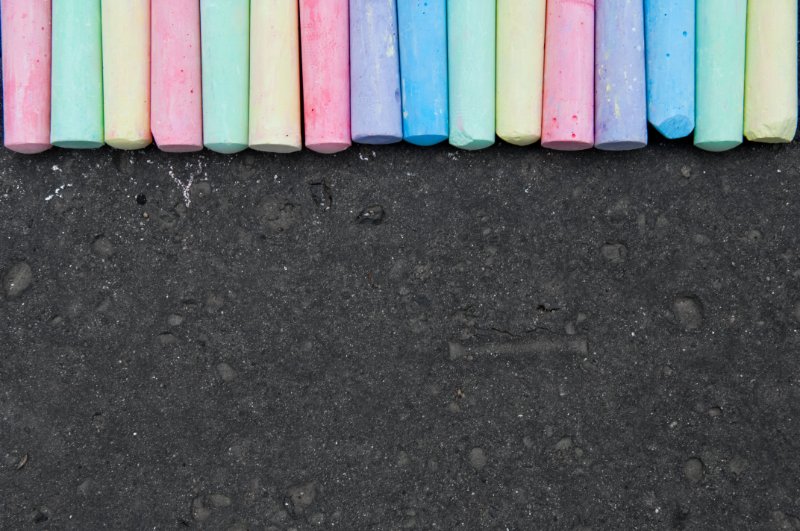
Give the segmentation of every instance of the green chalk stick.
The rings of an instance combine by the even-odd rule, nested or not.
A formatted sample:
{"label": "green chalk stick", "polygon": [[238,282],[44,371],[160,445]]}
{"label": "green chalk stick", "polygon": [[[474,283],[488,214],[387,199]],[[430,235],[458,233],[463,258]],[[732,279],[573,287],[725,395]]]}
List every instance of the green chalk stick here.
{"label": "green chalk stick", "polygon": [[743,138],[745,59],[745,40],[747,9],[747,0],[698,0],[696,6],[696,126],[694,140],[696,147],[710,151],[723,151],[740,145]]}
{"label": "green chalk stick", "polygon": [[456,147],[469,150],[485,148],[495,143],[495,49],[496,27],[496,0],[448,0],[447,7],[449,70],[449,106],[450,144]]}
{"label": "green chalk stick", "polygon": [[249,0],[201,0],[201,33],[204,143],[207,148],[222,153],[233,153],[246,149],[249,141]]}
{"label": "green chalk stick", "polygon": [[52,57],[51,100],[51,144],[65,148],[95,148],[104,145],[102,49],[100,0],[52,0]]}

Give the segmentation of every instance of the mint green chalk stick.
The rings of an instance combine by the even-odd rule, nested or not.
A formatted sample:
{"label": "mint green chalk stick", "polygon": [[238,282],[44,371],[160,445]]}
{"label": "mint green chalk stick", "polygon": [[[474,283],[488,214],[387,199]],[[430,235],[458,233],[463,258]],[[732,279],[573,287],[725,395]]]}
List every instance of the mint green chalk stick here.
{"label": "mint green chalk stick", "polygon": [[201,0],[202,84],[204,145],[211,150],[228,154],[247,149],[249,138],[249,0]]}
{"label": "mint green chalk stick", "polygon": [[488,147],[495,143],[495,62],[496,0],[448,0],[447,9],[449,92],[449,143],[461,149],[474,150]]}
{"label": "mint green chalk stick", "polygon": [[694,142],[697,147],[710,151],[725,151],[741,144],[743,137],[745,61],[747,6],[747,0],[696,0],[696,124]]}
{"label": "mint green chalk stick", "polygon": [[51,136],[51,144],[64,148],[96,148],[104,145],[103,96],[101,18],[100,0],[52,0]]}

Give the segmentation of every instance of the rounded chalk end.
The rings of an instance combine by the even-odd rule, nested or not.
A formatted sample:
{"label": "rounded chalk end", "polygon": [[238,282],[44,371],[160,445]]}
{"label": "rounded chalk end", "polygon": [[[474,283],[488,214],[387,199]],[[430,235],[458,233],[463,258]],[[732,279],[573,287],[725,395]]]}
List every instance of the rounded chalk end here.
{"label": "rounded chalk end", "polygon": [[590,149],[594,146],[593,142],[572,140],[569,141],[565,140],[542,140],[541,146],[546,149],[558,150],[559,151],[577,151]]}
{"label": "rounded chalk end", "polygon": [[203,148],[203,144],[186,143],[188,144],[174,143],[160,143],[156,142],[158,149],[163,152],[174,153],[185,153],[201,151]]}
{"label": "rounded chalk end", "polygon": [[451,137],[450,144],[454,147],[465,150],[471,151],[484,149],[492,146],[495,142],[495,138],[489,139],[472,139],[466,142],[455,142]]}
{"label": "rounded chalk end", "polygon": [[626,151],[644,148],[648,145],[646,141],[606,141],[596,143],[594,147],[599,150],[610,151]]}
{"label": "rounded chalk end", "polygon": [[309,150],[322,154],[332,154],[344,151],[351,146],[351,142],[317,142],[315,143],[307,143],[306,146]]}
{"label": "rounded chalk end", "polygon": [[101,147],[106,144],[102,141],[96,140],[62,140],[52,139],[52,145],[59,148],[70,149],[95,149]]}
{"label": "rounded chalk end", "polygon": [[660,123],[653,123],[654,128],[663,136],[668,139],[676,139],[683,138],[691,134],[694,129],[694,121],[693,117],[677,115],[664,120]]}
{"label": "rounded chalk end", "polygon": [[285,143],[287,144],[275,143],[256,143],[249,146],[251,149],[262,152],[277,153],[286,154],[300,151],[302,147],[300,144],[293,144]]}
{"label": "rounded chalk end", "polygon": [[6,143],[5,147],[12,151],[23,154],[35,154],[43,152],[47,150],[51,147],[51,143],[24,142],[26,143]]}
{"label": "rounded chalk end", "polygon": [[540,140],[540,135],[534,134],[506,133],[498,131],[499,138],[508,143],[517,146],[528,146]]}
{"label": "rounded chalk end", "polygon": [[106,143],[113,148],[125,150],[133,150],[145,148],[152,143],[152,139],[150,138],[127,139],[123,138],[106,138]]}
{"label": "rounded chalk end", "polygon": [[723,152],[734,148],[738,146],[742,143],[741,139],[734,140],[730,139],[731,140],[712,140],[702,141],[695,140],[694,144],[697,148],[712,152]]}
{"label": "rounded chalk end", "polygon": [[403,139],[400,135],[387,134],[369,134],[365,135],[353,135],[352,139],[356,143],[374,145],[385,145],[399,142]]}
{"label": "rounded chalk end", "polygon": [[222,154],[234,154],[242,151],[248,148],[247,144],[238,143],[218,142],[212,142],[207,144],[206,142],[205,147],[210,150]]}
{"label": "rounded chalk end", "polygon": [[432,146],[442,142],[448,139],[448,136],[444,134],[415,134],[403,137],[405,141],[413,145],[424,147]]}

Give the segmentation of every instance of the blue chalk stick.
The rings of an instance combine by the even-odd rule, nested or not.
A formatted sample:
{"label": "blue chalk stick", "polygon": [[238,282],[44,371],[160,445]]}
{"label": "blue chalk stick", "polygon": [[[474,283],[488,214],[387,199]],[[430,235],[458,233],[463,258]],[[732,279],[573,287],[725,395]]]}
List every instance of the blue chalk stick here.
{"label": "blue chalk stick", "polygon": [[403,137],[407,142],[422,146],[429,146],[447,140],[449,131],[448,114],[448,89],[446,0],[399,0],[398,5],[398,21],[399,33],[403,122]]}
{"label": "blue chalk stick", "polygon": [[609,150],[626,150],[644,147],[647,143],[647,129],[643,6],[641,0],[596,0],[595,71],[595,148]]}
{"label": "blue chalk stick", "polygon": [[695,116],[695,0],[644,0],[645,26],[648,120],[661,134],[670,139],[686,137],[693,131]]}

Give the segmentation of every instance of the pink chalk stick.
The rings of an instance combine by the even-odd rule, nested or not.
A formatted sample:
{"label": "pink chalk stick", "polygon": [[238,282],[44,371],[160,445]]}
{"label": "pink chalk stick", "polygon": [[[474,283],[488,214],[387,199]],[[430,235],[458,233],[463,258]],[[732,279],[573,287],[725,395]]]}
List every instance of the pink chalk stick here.
{"label": "pink chalk stick", "polygon": [[351,145],[350,114],[349,35],[349,9],[348,0],[299,0],[304,108],[305,144],[309,149],[322,153],[333,153],[347,149]]}
{"label": "pink chalk stick", "polygon": [[198,151],[203,148],[201,71],[200,12],[199,0],[151,0],[151,130],[160,150],[170,152],[185,152]]}
{"label": "pink chalk stick", "polygon": [[561,150],[578,150],[591,148],[594,144],[594,0],[549,0],[547,4],[543,98],[542,136],[541,143],[543,147]]}
{"label": "pink chalk stick", "polygon": [[22,153],[30,154],[42,152],[50,147],[51,25],[51,0],[3,0],[0,6],[2,17],[2,51],[4,142],[8,149]]}

